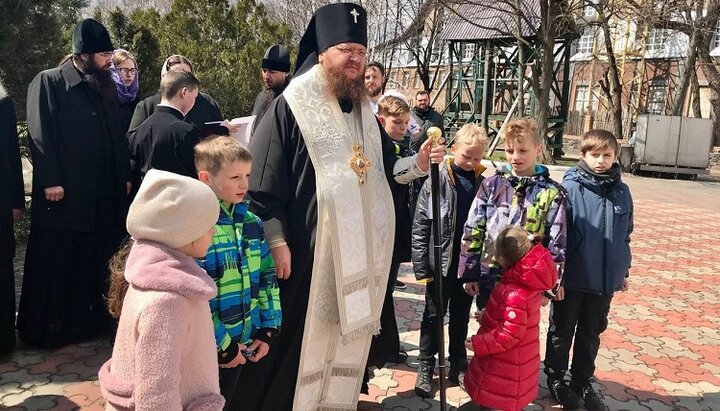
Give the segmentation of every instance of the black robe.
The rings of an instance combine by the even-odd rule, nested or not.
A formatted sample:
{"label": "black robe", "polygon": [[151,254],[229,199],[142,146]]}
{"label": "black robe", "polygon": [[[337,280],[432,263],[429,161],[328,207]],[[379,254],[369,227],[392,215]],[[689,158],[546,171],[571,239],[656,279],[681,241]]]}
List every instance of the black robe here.
{"label": "black robe", "polygon": [[0,355],[12,351],[15,346],[15,290],[13,260],[15,253],[15,242],[13,228],[12,209],[24,209],[24,191],[21,160],[16,125],[16,118],[13,100],[0,94]]}
{"label": "black robe", "polygon": [[124,135],[128,132],[133,115],[136,107],[140,101],[140,97],[137,97],[131,101],[119,103],[120,116],[120,120],[121,124],[120,129]]}
{"label": "black robe", "polygon": [[[188,113],[184,120],[194,125],[201,130],[206,122],[222,121],[224,119],[218,104],[211,96],[201,91],[198,95],[194,106]],[[139,126],[154,113],[161,100],[160,91],[140,101],[136,106],[130,122],[128,133],[134,133]]]}
{"label": "black robe", "polygon": [[[116,96],[104,98],[91,89],[70,60],[59,67],[39,73],[29,85],[27,103],[28,126],[33,167],[31,230],[26,253],[22,292],[18,317],[18,328],[21,338],[32,346],[54,347],[104,333],[112,327],[113,322],[107,312],[103,295],[107,293],[107,262],[125,236],[125,221],[127,210],[126,184],[129,180],[129,161],[126,141],[121,130]],[[65,194],[62,200],[53,203],[45,199],[44,188],[62,185]]]}
{"label": "black robe", "polygon": [[175,108],[166,106],[159,106],[151,116],[137,128],[136,132],[129,137],[129,147],[133,188],[132,199],[145,175],[150,169],[155,168],[194,178],[197,178],[194,162],[194,147],[200,140],[200,131],[192,124],[183,121],[183,114]]}
{"label": "black robe", "polygon": [[[284,97],[280,95],[271,105],[257,128],[250,145],[253,156],[253,169],[250,179],[251,210],[264,221],[266,238],[270,239],[282,229],[292,255],[290,279],[279,281],[283,320],[280,334],[274,339],[268,356],[257,363],[247,363],[243,367],[238,388],[229,409],[280,411],[292,409],[306,314],[311,284],[317,219],[316,179],[315,171],[298,125]],[[383,161],[388,181],[393,180],[393,169],[396,158],[393,145],[387,135],[380,126],[383,155]]]}
{"label": "black robe", "polygon": [[273,100],[282,93],[289,83],[291,77],[288,75],[282,85],[277,89],[265,89],[256,96],[252,112],[256,117],[253,124],[252,133],[254,133],[263,116],[264,116]]}

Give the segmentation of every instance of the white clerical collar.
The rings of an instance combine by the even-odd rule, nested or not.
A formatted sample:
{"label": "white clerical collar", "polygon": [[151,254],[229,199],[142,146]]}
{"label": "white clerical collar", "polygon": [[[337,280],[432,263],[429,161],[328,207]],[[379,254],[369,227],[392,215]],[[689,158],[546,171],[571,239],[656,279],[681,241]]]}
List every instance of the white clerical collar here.
{"label": "white clerical collar", "polygon": [[377,115],[378,109],[378,102],[371,99],[369,99],[369,103],[373,113]]}

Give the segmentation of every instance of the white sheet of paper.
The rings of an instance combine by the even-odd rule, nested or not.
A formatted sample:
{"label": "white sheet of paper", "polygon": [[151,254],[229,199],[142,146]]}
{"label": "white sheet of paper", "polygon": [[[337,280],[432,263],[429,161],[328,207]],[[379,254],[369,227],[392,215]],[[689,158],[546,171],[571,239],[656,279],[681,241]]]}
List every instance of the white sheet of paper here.
{"label": "white sheet of paper", "polygon": [[230,124],[239,126],[238,130],[230,133],[230,137],[231,136],[239,140],[243,145],[248,146],[250,141],[252,128],[256,115],[251,116],[235,118],[230,121]]}

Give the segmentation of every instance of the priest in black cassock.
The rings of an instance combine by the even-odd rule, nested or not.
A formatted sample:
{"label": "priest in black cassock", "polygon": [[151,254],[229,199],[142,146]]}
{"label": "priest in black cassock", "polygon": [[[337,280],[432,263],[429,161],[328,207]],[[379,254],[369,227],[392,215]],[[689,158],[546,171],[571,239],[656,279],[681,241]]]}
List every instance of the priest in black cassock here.
{"label": "priest in black cassock", "polygon": [[10,352],[15,348],[15,288],[13,259],[15,255],[15,243],[13,227],[15,221],[21,217],[25,203],[22,169],[17,130],[15,107],[4,86],[0,81],[0,356]]}
{"label": "priest in black cassock", "polygon": [[284,45],[276,44],[269,47],[266,51],[261,63],[263,83],[264,89],[257,96],[254,103],[252,114],[256,116],[253,125],[253,133],[254,131],[270,105],[275,98],[282,93],[287,86],[290,80],[289,74],[291,65],[289,51]]}
{"label": "priest in black cassock", "polygon": [[367,37],[367,18],[365,10],[356,4],[343,3],[324,6],[316,11],[300,43],[296,75],[282,95],[275,100],[258,126],[250,146],[254,161],[250,184],[253,211],[264,221],[265,233],[276,263],[283,317],[281,333],[272,344],[269,355],[257,363],[244,366],[234,405],[249,410],[295,410],[340,409],[355,410],[372,337],[378,330],[392,252],[395,218],[389,179],[405,184],[427,173],[430,161],[440,162],[444,153],[444,145],[431,149],[428,143],[414,157],[397,159],[391,142],[378,123],[365,97],[364,74]]}
{"label": "priest in black cassock", "polygon": [[29,86],[27,100],[27,119],[33,168],[31,227],[25,261],[25,267],[17,325],[20,337],[28,344],[39,347],[56,347],[109,332],[115,323],[107,312],[104,296],[107,292],[108,280],[107,262],[126,235],[125,224],[129,186],[129,163],[126,139],[122,130],[115,87],[110,70],[113,49],[107,29],[94,19],[85,19],[77,25],[73,34],[73,55],[59,67],[43,71],[36,76]]}

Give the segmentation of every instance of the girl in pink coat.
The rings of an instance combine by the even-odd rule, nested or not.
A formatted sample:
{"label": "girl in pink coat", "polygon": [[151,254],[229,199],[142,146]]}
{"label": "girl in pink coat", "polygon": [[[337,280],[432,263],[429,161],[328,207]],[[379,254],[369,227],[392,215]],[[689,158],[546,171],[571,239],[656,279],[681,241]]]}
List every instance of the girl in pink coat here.
{"label": "girl in pink coat", "polygon": [[117,255],[111,264],[113,273],[108,304],[112,314],[120,318],[111,359],[100,368],[99,379],[107,410],[221,411],[225,401],[219,391],[217,355],[208,301],[216,295],[216,284],[194,260],[204,256],[208,249],[219,213],[219,203],[209,186],[191,178],[153,169],[147,173],[128,212],[127,228],[134,241]]}
{"label": "girl in pink coat", "polygon": [[494,288],[480,320],[481,326],[477,334],[468,339],[466,346],[475,353],[464,379],[466,388],[473,402],[487,409],[498,409],[506,411],[520,410],[538,397],[539,351],[539,332],[540,310],[543,300],[543,291],[553,288],[557,280],[557,270],[551,254],[539,241],[538,236],[534,236],[518,226],[512,226],[504,229],[496,239],[496,260],[505,268],[501,280]]}

